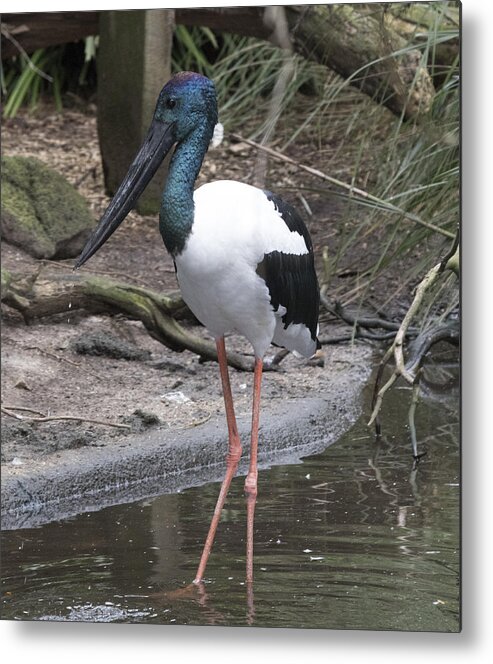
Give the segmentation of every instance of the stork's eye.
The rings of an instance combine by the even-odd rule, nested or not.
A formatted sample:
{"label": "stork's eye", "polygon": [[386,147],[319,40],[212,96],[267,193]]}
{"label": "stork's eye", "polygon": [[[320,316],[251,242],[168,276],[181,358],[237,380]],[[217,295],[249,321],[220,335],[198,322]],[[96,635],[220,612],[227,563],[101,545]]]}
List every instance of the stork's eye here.
{"label": "stork's eye", "polygon": [[167,108],[171,109],[175,107],[176,105],[176,99],[172,98],[168,98],[166,101],[166,104]]}

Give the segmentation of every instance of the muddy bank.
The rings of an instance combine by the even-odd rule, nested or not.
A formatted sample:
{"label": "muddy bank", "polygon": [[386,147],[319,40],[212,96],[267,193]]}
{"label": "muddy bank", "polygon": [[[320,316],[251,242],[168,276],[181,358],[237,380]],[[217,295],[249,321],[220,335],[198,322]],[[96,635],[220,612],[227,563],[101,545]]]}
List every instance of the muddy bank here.
{"label": "muddy bank", "polygon": [[[189,428],[156,427],[145,433],[133,433],[99,440],[99,446],[85,446],[27,459],[23,463],[19,456],[2,467],[2,527],[6,529],[30,527],[108,505],[134,500],[161,493],[175,492],[202,483],[222,479],[226,446],[226,426],[224,417],[217,415],[205,422]],[[303,456],[320,451],[333,442],[354,422],[361,409],[361,392],[370,372],[370,352],[365,346],[353,349],[341,368],[333,367],[330,390],[326,384],[322,392],[313,391],[313,397],[265,399],[261,422],[260,467],[297,461]],[[245,473],[248,461],[250,414],[242,409],[238,417],[244,452],[239,474]]]}

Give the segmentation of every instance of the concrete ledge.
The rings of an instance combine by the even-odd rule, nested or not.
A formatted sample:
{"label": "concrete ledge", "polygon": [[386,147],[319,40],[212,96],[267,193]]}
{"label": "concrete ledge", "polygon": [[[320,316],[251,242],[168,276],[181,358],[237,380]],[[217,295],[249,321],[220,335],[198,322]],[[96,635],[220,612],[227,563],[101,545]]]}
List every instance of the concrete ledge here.
{"label": "concrete ledge", "polygon": [[[223,417],[195,428],[182,430],[159,429],[145,434],[128,436],[105,446],[70,450],[19,466],[7,465],[2,470],[2,528],[7,530],[32,527],[87,511],[94,511],[106,506],[132,501],[164,493],[171,493],[208,482],[221,480],[224,472],[227,443],[227,428]],[[296,463],[304,456],[320,452],[333,443],[346,431],[361,413],[361,391],[370,374],[370,363],[337,376],[332,393],[292,400],[265,401],[261,416],[259,455],[259,467],[263,468],[278,464]],[[245,474],[248,466],[250,422],[246,416],[238,420],[243,447],[243,453],[238,474]]]}

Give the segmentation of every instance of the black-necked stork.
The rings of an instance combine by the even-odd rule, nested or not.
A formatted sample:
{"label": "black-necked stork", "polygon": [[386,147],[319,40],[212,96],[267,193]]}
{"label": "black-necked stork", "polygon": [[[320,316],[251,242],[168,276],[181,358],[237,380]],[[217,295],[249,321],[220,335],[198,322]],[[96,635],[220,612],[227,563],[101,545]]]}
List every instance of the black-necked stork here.
{"label": "black-necked stork", "polygon": [[317,337],[318,325],[319,291],[314,265],[313,249],[308,231],[296,210],[276,195],[241,182],[224,180],[206,184],[194,191],[194,185],[217,123],[217,105],[214,83],[198,73],[184,72],[174,76],[161,90],[149,131],[128,172],[74,267],[80,267],[102,246],[128,214],[172,146],[176,144],[162,197],[159,228],[165,245],[175,262],[177,277],[184,301],[215,338],[217,348],[229,436],[226,471],[195,579],[196,584],[202,580],[228,489],[236,472],[242,449],[238,433],[228,372],[224,336],[228,332],[240,333],[253,345],[255,357],[250,463],[245,485],[247,504],[247,582],[253,581],[253,526],[257,487],[257,456],[261,381],[264,355],[271,343],[310,358],[320,346]]}

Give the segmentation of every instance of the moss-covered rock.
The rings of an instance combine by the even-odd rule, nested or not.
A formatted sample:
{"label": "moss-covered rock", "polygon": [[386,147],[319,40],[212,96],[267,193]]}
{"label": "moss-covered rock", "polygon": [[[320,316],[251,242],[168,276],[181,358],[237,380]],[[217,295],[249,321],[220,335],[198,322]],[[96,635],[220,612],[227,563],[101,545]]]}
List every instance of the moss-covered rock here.
{"label": "moss-covered rock", "polygon": [[90,213],[85,199],[57,172],[47,166],[37,159],[29,157],[1,157],[2,177],[1,228],[3,240],[20,247],[37,258],[72,258],[80,252],[94,225],[94,221]]}

